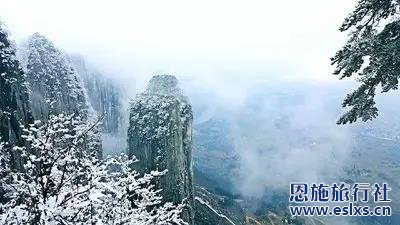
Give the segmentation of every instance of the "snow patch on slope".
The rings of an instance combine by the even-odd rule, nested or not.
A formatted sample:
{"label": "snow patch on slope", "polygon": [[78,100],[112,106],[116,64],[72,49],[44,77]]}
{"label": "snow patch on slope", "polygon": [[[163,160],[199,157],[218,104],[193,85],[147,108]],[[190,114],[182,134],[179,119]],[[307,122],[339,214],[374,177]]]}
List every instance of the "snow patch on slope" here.
{"label": "snow patch on slope", "polygon": [[222,218],[228,221],[230,224],[235,225],[237,225],[231,221],[228,217],[218,212],[207,202],[199,197],[195,197],[195,200],[199,202],[201,204],[206,206],[211,210],[217,215]]}

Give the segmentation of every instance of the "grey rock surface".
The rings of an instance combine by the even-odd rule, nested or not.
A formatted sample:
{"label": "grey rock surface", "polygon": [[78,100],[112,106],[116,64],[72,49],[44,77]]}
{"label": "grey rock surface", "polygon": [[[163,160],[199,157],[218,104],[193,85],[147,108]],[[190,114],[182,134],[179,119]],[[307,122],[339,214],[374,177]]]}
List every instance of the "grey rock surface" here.
{"label": "grey rock surface", "polygon": [[149,83],[147,90],[143,93],[136,96],[135,100],[132,101],[130,111],[130,118],[128,132],[128,155],[136,157],[139,161],[136,165],[136,168],[139,172],[144,173],[154,170],[162,171],[167,170],[166,174],[158,179],[156,184],[158,188],[162,189],[161,193],[164,202],[180,203],[184,200],[187,204],[187,210],[183,213],[183,217],[189,224],[193,224],[193,203],[194,199],[193,194],[192,149],[192,110],[187,98],[182,95],[177,85],[178,81],[175,77],[167,75],[159,75],[153,77]]}

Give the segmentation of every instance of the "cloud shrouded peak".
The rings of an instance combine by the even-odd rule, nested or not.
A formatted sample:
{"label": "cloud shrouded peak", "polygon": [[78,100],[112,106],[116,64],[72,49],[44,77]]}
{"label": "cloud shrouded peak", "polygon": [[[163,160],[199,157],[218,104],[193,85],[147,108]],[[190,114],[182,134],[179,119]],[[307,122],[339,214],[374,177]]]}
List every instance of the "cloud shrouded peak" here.
{"label": "cloud shrouded peak", "polygon": [[175,76],[171,75],[156,75],[152,77],[147,86],[147,88],[145,92],[147,94],[153,94],[164,95],[180,97],[182,94],[181,90],[178,85],[178,80]]}

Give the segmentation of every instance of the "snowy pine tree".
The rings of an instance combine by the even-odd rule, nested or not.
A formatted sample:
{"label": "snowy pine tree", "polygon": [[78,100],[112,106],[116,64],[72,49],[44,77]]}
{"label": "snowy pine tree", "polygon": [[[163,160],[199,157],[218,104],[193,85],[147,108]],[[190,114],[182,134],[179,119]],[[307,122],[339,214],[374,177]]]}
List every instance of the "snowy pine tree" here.
{"label": "snowy pine tree", "polygon": [[349,111],[339,119],[338,124],[352,123],[360,119],[366,121],[376,117],[378,114],[378,110],[376,106],[375,97],[377,90],[380,86],[383,93],[398,89],[398,85],[400,77],[400,58],[398,57],[400,52],[400,2],[395,0],[360,0],[355,9],[344,21],[340,29],[341,32],[350,31],[350,38],[344,47],[336,53],[332,59],[332,64],[336,65],[335,75],[340,75],[340,79],[357,76],[360,86],[346,97],[343,103],[343,107],[350,107]]}

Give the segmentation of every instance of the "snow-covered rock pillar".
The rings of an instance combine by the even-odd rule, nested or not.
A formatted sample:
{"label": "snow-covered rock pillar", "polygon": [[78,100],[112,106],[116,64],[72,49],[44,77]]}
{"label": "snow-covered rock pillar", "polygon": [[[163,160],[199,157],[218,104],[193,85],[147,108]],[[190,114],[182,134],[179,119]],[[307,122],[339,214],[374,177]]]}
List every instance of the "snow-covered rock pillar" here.
{"label": "snow-covered rock pillar", "polygon": [[157,75],[151,79],[145,92],[136,96],[136,99],[131,103],[129,127],[128,130],[128,156],[135,156],[140,161],[136,164],[136,168],[139,172],[144,173],[154,170],[162,171],[167,170],[168,172],[158,180],[157,187],[162,189],[163,202],[169,202],[180,203],[184,200],[188,205],[187,209],[183,214],[183,218],[191,225],[193,224],[193,184],[192,161],[192,110],[187,98],[182,95],[178,85],[178,81],[174,76],[166,75]]}

